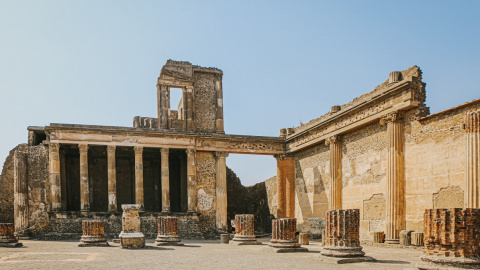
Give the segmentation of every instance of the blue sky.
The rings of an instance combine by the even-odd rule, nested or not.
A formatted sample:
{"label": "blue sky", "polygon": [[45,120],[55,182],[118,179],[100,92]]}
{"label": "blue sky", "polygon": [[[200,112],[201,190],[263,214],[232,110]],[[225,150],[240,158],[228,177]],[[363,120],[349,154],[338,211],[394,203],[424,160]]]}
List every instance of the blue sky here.
{"label": "blue sky", "polygon": [[[10,149],[27,140],[27,126],[44,126],[50,123],[68,123],[131,126],[134,116],[156,116],[156,78],[167,59],[190,61],[196,65],[217,67],[223,70],[225,131],[230,134],[278,136],[280,128],[297,126],[328,112],[331,106],[343,104],[368,91],[387,79],[389,72],[417,65],[422,69],[427,87],[427,104],[434,113],[480,97],[477,79],[480,74],[480,1],[197,1],[0,1],[0,112],[1,126],[0,165],[4,161]],[[269,156],[229,155],[227,163],[247,185],[264,180],[276,174],[276,160]]]}

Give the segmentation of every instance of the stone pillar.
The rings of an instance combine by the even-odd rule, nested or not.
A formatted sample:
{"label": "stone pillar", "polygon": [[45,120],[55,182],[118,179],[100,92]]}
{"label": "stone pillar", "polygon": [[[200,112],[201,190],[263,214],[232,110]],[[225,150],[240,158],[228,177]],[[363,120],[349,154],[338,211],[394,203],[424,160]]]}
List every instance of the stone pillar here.
{"label": "stone pillar", "polygon": [[195,129],[194,125],[193,116],[193,109],[194,111],[193,104],[193,86],[187,86],[185,91],[186,101],[185,113],[186,127],[187,130],[193,130]]}
{"label": "stone pillar", "polygon": [[136,204],[140,206],[140,211],[143,211],[144,207],[144,200],[143,179],[143,147],[139,146],[134,147],[135,163],[135,200]]}
{"label": "stone pillar", "polygon": [[235,233],[232,244],[239,245],[245,245],[262,244],[256,240],[254,229],[254,221],[255,217],[251,214],[241,214],[239,215],[235,215]]}
{"label": "stone pillar", "polygon": [[158,230],[158,234],[155,242],[157,246],[172,245],[183,245],[183,243],[180,243],[180,238],[178,234],[178,218],[170,216],[161,216],[157,218]]}
{"label": "stone pillar", "polygon": [[163,148],[159,151],[161,151],[161,177],[162,199],[162,212],[166,212],[166,213],[170,212],[171,208],[170,207],[170,198],[169,177],[169,148]]}
{"label": "stone pillar", "polygon": [[383,243],[384,241],[385,235],[383,231],[374,231],[369,233],[370,237],[370,241],[373,243]]}
{"label": "stone pillar", "polygon": [[14,154],[14,216],[15,232],[21,235],[24,229],[28,228],[28,193],[27,178],[28,180],[27,171],[27,153],[16,150]]}
{"label": "stone pillar", "polygon": [[65,159],[66,151],[61,149],[60,154],[60,171],[61,191],[61,198],[62,210],[67,210],[67,193],[68,195],[67,188],[66,170],[66,166]]}
{"label": "stone pillar", "polygon": [[159,129],[167,129],[168,127],[168,117],[169,105],[168,107],[169,99],[169,93],[168,86],[159,84],[157,84],[157,93],[158,115],[158,125]]}
{"label": "stone pillar", "polygon": [[136,204],[123,204],[122,207],[123,211],[122,218],[122,231],[119,236],[121,243],[122,248],[143,248],[145,245],[145,239],[144,235],[140,230],[141,226],[139,214],[140,205]]}
{"label": "stone pillar", "polygon": [[302,245],[309,245],[309,234],[307,233],[299,233],[299,244]]}
{"label": "stone pillar", "polygon": [[108,178],[108,211],[117,211],[116,182],[116,156],[115,154],[116,150],[116,146],[114,145],[109,145],[107,146]]}
{"label": "stone pillar", "polygon": [[49,175],[51,195],[50,197],[51,205],[51,211],[62,211],[61,196],[61,190],[60,167],[60,156],[59,151],[60,145],[57,143],[49,143]]}
{"label": "stone pillar", "polygon": [[222,151],[218,151],[220,152],[215,152],[216,158],[217,156],[216,163],[216,222],[216,226],[218,231],[228,232],[227,219],[227,190],[226,167],[226,158],[230,153]]}
{"label": "stone pillar", "polygon": [[188,212],[196,212],[197,210],[197,201],[196,178],[196,166],[195,153],[195,149],[191,148],[190,148],[186,150],[187,156],[187,190],[188,204],[187,206]]}
{"label": "stone pillar", "polygon": [[14,224],[12,223],[0,223],[0,247],[21,247],[23,243],[19,243],[18,241],[14,235]]}
{"label": "stone pillar", "polygon": [[217,98],[216,125],[216,132],[219,133],[224,134],[224,128],[223,109],[223,99],[222,82],[223,81],[219,80],[215,82],[215,89],[217,94]]}
{"label": "stone pillar", "polygon": [[480,232],[480,209],[476,208],[453,208],[449,209],[426,209],[424,216],[424,237],[425,245],[424,254],[420,259],[426,263],[417,265],[418,269],[446,269],[450,267],[469,268],[476,269],[480,268]]}
{"label": "stone pillar", "polygon": [[411,245],[411,233],[414,231],[410,230],[401,230],[399,236],[400,241],[400,245],[404,246],[408,246]]}
{"label": "stone pillar", "polygon": [[285,155],[276,155],[275,157],[277,160],[277,218],[294,218],[295,212],[295,160],[293,157],[289,157]]}
{"label": "stone pillar", "polygon": [[465,207],[470,208],[480,208],[479,192],[480,170],[480,112],[471,112],[467,113],[466,118],[465,128],[466,134],[466,158],[465,181]]}
{"label": "stone pillar", "polygon": [[337,210],[342,209],[342,166],[341,162],[342,158],[342,145],[339,136],[335,136],[328,138],[325,142],[326,146],[330,145],[330,187],[329,196],[330,200],[329,205],[329,210]]}
{"label": "stone pillar", "polygon": [[412,232],[411,235],[411,244],[415,246],[423,246],[424,244],[424,233],[422,232]]}
{"label": "stone pillar", "polygon": [[106,238],[104,234],[104,222],[96,220],[82,220],[82,228],[83,234],[80,241],[78,245],[79,247],[100,246],[109,246]]}
{"label": "stone pillar", "polygon": [[89,211],[90,209],[89,183],[88,170],[88,144],[79,144],[78,146],[80,154],[80,207],[81,211]]}
{"label": "stone pillar", "polygon": [[301,247],[297,240],[295,236],[296,230],[296,218],[283,218],[281,219],[276,219],[272,220],[272,238],[270,242],[269,246],[274,248],[276,252],[280,253],[287,252],[306,252],[309,250]]}
{"label": "stone pillar", "polygon": [[326,230],[324,251],[321,255],[336,257],[347,257],[362,256],[365,254],[362,250],[359,237],[360,217],[360,213],[359,209],[347,209],[345,210],[331,210],[326,212]]}
{"label": "stone pillar", "polygon": [[385,242],[391,244],[399,244],[399,233],[404,227],[404,205],[405,203],[404,196],[404,124],[401,118],[402,118],[401,112],[395,112],[380,120],[380,124],[387,125],[387,135],[388,139],[387,146],[388,153],[387,172],[387,206],[386,217],[387,225]]}

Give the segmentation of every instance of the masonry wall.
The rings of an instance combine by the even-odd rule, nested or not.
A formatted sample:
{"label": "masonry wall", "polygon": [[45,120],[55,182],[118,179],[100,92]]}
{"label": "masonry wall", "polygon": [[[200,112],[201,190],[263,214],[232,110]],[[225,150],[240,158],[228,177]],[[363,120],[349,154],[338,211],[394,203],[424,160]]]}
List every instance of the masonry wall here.
{"label": "masonry wall", "polygon": [[195,72],[194,80],[195,90],[195,126],[198,131],[207,132],[215,132],[216,130],[217,99],[216,87],[220,87],[221,81],[221,75],[212,73]]}
{"label": "masonry wall", "polygon": [[197,212],[200,214],[199,219],[199,228],[205,238],[211,238],[215,233],[216,221],[215,200],[214,200],[216,192],[215,188],[216,184],[215,180],[216,178],[216,160],[213,152],[204,152],[196,151],[196,166],[197,194]]}

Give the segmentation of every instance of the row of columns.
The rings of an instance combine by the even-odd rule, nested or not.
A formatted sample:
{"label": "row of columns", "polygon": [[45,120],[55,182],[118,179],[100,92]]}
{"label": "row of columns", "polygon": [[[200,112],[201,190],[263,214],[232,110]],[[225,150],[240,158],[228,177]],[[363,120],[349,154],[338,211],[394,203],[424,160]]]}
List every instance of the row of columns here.
{"label": "row of columns", "polygon": [[[49,148],[49,175],[51,191],[50,198],[52,211],[58,211],[62,210],[62,186],[60,174],[60,145],[57,143],[50,143]],[[90,194],[88,170],[88,144],[78,144],[80,155],[80,211],[90,211]],[[187,156],[187,189],[188,203],[187,208],[189,212],[196,212],[197,197],[196,193],[196,174],[195,151],[192,147],[186,150]],[[115,156],[116,146],[108,144],[107,149],[108,191],[108,211],[117,211],[116,182],[116,169]],[[170,212],[170,199],[169,195],[170,191],[169,182],[169,148],[161,148],[161,171],[162,193],[162,212]],[[135,203],[140,205],[143,210],[144,205],[143,174],[143,146],[134,146],[135,166]],[[226,199],[226,168],[223,171],[225,186],[225,201]],[[225,168],[225,158],[223,158],[223,163]],[[225,204],[225,214],[226,212],[226,202]],[[225,215],[225,225],[226,223],[226,213]]]}

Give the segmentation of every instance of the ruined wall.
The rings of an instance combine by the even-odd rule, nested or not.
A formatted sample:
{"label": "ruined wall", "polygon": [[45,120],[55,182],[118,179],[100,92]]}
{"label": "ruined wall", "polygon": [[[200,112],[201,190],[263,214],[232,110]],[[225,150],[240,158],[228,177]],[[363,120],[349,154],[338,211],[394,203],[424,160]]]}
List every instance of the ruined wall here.
{"label": "ruined wall", "polygon": [[[255,231],[261,233],[271,233],[271,222],[274,217],[270,212],[269,207],[266,184],[265,182],[258,183],[254,185],[246,187],[241,184],[241,181],[231,169],[227,167],[227,198],[228,203],[227,208],[227,220],[229,221],[235,218],[235,214],[253,214],[255,218],[254,224],[255,226]],[[229,229],[231,229],[230,224],[229,225]]]}
{"label": "ruined wall", "polygon": [[217,107],[217,101],[216,84],[221,82],[221,75],[211,73],[195,72],[194,80],[195,92],[195,126],[198,131],[209,132],[215,132],[216,128],[215,123],[216,119]]}
{"label": "ruined wall", "polygon": [[28,158],[27,156],[28,164],[27,168],[28,176],[28,188],[29,192],[28,196],[29,202],[29,227],[40,228],[49,224],[49,218],[47,213],[50,207],[49,203],[50,193],[50,187],[48,177],[48,147],[42,144],[28,147]]}
{"label": "ruined wall", "polygon": [[200,214],[199,219],[199,228],[205,238],[212,238],[215,233],[215,226],[216,219],[215,202],[214,198],[216,193],[215,187],[216,171],[216,160],[213,152],[204,152],[196,151],[196,164],[197,196],[197,212]]}
{"label": "ruined wall", "polygon": [[442,113],[433,115],[419,121],[414,121],[405,127],[405,157],[406,179],[406,227],[411,230],[422,231],[424,209],[447,207],[449,208],[456,207],[462,208],[464,206],[466,146],[466,135],[463,127],[466,110],[475,110],[480,109],[478,103],[461,108],[449,110]]}
{"label": "ruined wall", "polygon": [[26,144],[20,144],[10,151],[3,165],[0,177],[0,223],[13,223],[14,219],[14,195],[13,191],[14,187],[14,152],[17,150],[21,151],[26,152],[27,146]]}

